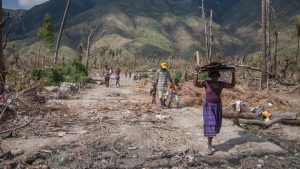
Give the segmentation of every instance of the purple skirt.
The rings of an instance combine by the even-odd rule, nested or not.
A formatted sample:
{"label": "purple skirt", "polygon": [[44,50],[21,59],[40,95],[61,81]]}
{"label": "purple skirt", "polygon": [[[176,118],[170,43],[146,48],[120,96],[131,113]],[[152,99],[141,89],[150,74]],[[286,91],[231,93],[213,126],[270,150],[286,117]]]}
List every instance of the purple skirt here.
{"label": "purple skirt", "polygon": [[204,136],[209,137],[213,137],[220,132],[221,127],[222,123],[222,103],[213,103],[205,102],[203,108],[204,129]]}

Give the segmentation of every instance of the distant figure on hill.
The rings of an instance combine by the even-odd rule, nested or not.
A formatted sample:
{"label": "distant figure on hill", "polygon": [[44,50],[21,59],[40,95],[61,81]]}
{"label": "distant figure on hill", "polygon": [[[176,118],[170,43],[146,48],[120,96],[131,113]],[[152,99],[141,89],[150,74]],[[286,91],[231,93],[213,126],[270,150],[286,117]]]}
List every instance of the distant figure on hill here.
{"label": "distant figure on hill", "polygon": [[173,82],[173,81],[171,77],[170,73],[167,69],[168,66],[167,63],[161,63],[160,67],[161,68],[157,70],[156,77],[157,87],[158,93],[160,100],[162,109],[166,107],[166,101],[168,97],[168,79],[172,84]]}
{"label": "distant figure on hill", "polygon": [[153,82],[152,84],[152,88],[150,90],[150,95],[152,98],[152,102],[150,103],[155,104],[156,104],[156,95],[157,87],[156,82]]}
{"label": "distant figure on hill", "polygon": [[128,73],[126,69],[125,71],[125,75],[126,79],[128,77]]}
{"label": "distant figure on hill", "polygon": [[129,78],[130,80],[132,76],[132,72],[130,70],[129,74]]}
{"label": "distant figure on hill", "polygon": [[110,77],[111,73],[110,75],[110,70],[108,66],[109,65],[105,65],[105,68],[103,70],[102,76],[103,75],[105,79],[105,83],[106,87],[109,87],[109,83]]}
{"label": "distant figure on hill", "polygon": [[223,88],[234,88],[235,86],[235,69],[232,69],[232,76],[231,83],[227,83],[225,82],[219,81],[220,75],[219,71],[210,71],[208,74],[211,80],[208,80],[201,82],[198,81],[198,76],[200,68],[198,65],[195,69],[197,73],[195,74],[194,81],[194,85],[197,87],[201,88],[205,88],[205,94],[206,92],[205,100],[203,108],[204,130],[204,136],[208,138],[208,147],[207,154],[212,156],[215,151],[216,151],[216,147],[212,145],[213,136],[214,138],[220,131],[222,123],[222,106],[221,95]]}
{"label": "distant figure on hill", "polygon": [[115,70],[116,80],[116,87],[120,87],[120,77],[121,69],[119,67]]}

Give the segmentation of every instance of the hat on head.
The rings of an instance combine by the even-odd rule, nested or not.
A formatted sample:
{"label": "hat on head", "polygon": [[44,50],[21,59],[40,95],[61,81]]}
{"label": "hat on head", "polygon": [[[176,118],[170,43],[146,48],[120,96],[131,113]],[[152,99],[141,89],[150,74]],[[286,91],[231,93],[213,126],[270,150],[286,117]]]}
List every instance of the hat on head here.
{"label": "hat on head", "polygon": [[161,67],[164,69],[166,69],[168,65],[166,64],[168,63],[161,63]]}

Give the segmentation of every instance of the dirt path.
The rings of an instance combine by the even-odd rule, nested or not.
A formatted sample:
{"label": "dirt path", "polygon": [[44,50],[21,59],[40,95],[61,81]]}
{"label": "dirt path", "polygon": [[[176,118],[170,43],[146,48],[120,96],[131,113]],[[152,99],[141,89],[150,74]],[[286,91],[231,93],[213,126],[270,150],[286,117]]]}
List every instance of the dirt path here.
{"label": "dirt path", "polygon": [[[70,100],[52,100],[47,105],[57,104],[61,104],[65,105],[70,109],[69,113],[62,116],[63,120],[55,127],[54,133],[41,136],[33,136],[28,134],[25,139],[24,137],[7,139],[3,141],[5,152],[16,147],[23,149],[26,154],[41,152],[51,168],[140,168],[148,166],[152,168],[180,166],[189,168],[194,166],[200,166],[212,168],[224,168],[221,166],[226,166],[235,168],[243,163],[243,159],[253,156],[257,158],[263,155],[274,154],[282,154],[286,152],[280,147],[272,143],[233,125],[231,121],[224,119],[221,134],[217,136],[214,142],[218,149],[214,156],[221,160],[206,156],[206,139],[203,135],[203,120],[200,108],[185,107],[180,109],[161,109],[155,106],[149,105],[148,90],[150,86],[145,86],[139,83],[135,83],[130,81],[123,81],[121,88],[112,87],[108,88],[97,85],[92,85],[76,99]],[[252,167],[256,167],[257,163],[254,162]],[[60,159],[67,159],[61,163]],[[45,127],[44,131],[51,130]]]}

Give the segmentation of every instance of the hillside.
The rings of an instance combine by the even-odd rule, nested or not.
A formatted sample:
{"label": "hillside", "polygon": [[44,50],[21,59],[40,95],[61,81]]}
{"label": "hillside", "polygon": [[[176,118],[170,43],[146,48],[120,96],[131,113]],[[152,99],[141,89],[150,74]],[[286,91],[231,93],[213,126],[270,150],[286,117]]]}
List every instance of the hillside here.
{"label": "hillside", "polygon": [[[81,0],[74,0],[71,4],[65,29],[63,39],[65,46],[71,49],[75,49],[80,43],[86,39],[91,25],[95,25],[98,33],[104,30],[110,31],[93,47],[105,46],[109,46],[113,48],[122,48],[127,55],[136,55],[141,53],[145,56],[167,56],[171,55],[183,57],[191,57],[196,47],[203,47],[203,25],[200,18],[200,0],[155,0],[151,1],[145,0]],[[206,8],[214,10],[214,45],[213,49],[214,53],[220,52],[224,55],[231,55],[253,53],[259,50],[259,25],[256,21],[260,22],[260,0],[247,1],[239,0],[215,0],[206,2]],[[24,47],[32,45],[36,45],[37,39],[35,33],[37,29],[42,23],[43,17],[45,13],[49,13],[53,17],[56,32],[59,27],[59,23],[63,14],[65,1],[57,0],[52,0],[26,11],[22,20],[21,24],[17,25],[11,39],[12,41],[18,39],[18,44]],[[277,13],[279,29],[280,29],[280,40],[283,42],[280,47],[289,47],[294,48],[296,43],[293,37],[293,21],[298,13],[300,13],[300,1],[292,0],[285,2],[278,0],[273,0],[272,5]]]}

